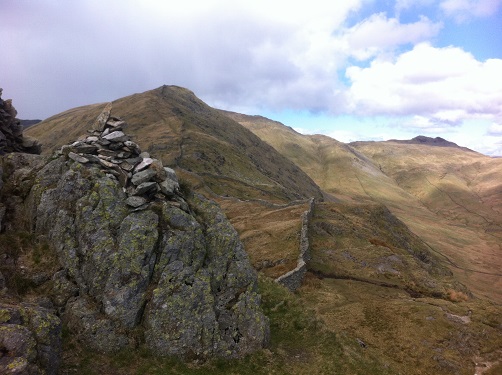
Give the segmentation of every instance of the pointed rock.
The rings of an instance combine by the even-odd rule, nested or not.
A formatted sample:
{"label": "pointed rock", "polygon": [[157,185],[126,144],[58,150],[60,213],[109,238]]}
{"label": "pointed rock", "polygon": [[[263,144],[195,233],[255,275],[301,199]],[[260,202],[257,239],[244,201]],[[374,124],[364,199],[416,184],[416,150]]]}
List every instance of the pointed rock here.
{"label": "pointed rock", "polygon": [[138,172],[148,167],[149,165],[153,163],[153,159],[146,157],[147,158],[143,158],[143,160],[135,167],[135,171]]}
{"label": "pointed rock", "polygon": [[110,117],[110,113],[112,109],[112,104],[110,101],[105,107],[103,111],[98,117],[95,122],[93,126],[93,130],[102,131],[105,129],[106,123]]}

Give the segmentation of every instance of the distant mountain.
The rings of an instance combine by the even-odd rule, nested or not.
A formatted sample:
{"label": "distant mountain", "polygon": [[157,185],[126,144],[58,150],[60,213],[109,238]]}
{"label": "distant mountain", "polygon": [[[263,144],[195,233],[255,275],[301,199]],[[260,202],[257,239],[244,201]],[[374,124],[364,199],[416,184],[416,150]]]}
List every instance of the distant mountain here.
{"label": "distant mountain", "polygon": [[[451,142],[440,137],[436,137],[434,138],[420,135],[409,140],[400,140],[392,139],[385,142],[389,142],[403,144],[418,144],[431,146],[444,147],[451,147],[460,148],[466,151],[476,152],[466,147],[462,147],[453,142]],[[366,141],[359,141],[350,143],[348,144],[355,146],[369,143]]]}
{"label": "distant mountain", "polygon": [[[502,267],[502,253],[499,253],[502,243],[502,160],[491,158],[442,139],[435,139],[419,136],[410,141],[358,142],[344,144],[326,136],[316,135],[303,135],[278,122],[261,117],[227,113],[231,117],[255,133],[304,170],[323,190],[326,196],[337,202],[373,202],[385,205],[414,232],[430,245],[457,265],[454,269],[461,279],[480,293],[489,295],[496,300],[502,300],[502,282],[499,271]],[[466,274],[465,269],[480,271]]]}
{"label": "distant mountain", "polygon": [[23,127],[25,129],[29,128],[29,127],[38,123],[42,121],[37,119],[35,120],[20,120],[20,123]]}

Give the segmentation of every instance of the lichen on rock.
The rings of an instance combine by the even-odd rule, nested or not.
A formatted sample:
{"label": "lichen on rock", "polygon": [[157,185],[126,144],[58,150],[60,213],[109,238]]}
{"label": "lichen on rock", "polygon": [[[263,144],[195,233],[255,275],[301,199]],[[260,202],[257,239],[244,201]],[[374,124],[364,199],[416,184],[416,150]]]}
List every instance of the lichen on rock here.
{"label": "lichen on rock", "polygon": [[257,292],[257,278],[237,233],[216,204],[197,194],[186,196],[181,192],[175,172],[141,150],[125,133],[126,122],[111,115],[109,105],[89,135],[70,145],[65,146],[46,163],[32,170],[29,181],[29,191],[24,193],[24,214],[36,235],[45,237],[57,255],[61,267],[51,278],[49,295],[68,331],[88,347],[101,352],[113,352],[127,347],[132,348],[142,343],[159,355],[174,355],[184,358],[241,357],[263,347],[269,339],[269,324],[260,307],[260,298]]}
{"label": "lichen on rock", "polygon": [[3,354],[0,358],[0,374],[43,374],[54,375],[58,373],[61,357],[61,320],[50,311],[39,306],[27,304],[15,305],[0,303],[0,348]]}

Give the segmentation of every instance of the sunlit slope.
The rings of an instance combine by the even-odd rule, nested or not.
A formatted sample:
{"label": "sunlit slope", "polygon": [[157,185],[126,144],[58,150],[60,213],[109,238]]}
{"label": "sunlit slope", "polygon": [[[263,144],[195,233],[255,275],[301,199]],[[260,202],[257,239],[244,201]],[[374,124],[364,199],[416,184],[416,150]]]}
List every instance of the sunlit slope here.
{"label": "sunlit slope", "polygon": [[391,142],[359,142],[352,145],[373,160],[388,176],[392,177],[401,188],[414,196],[437,217],[436,221],[430,217],[421,217],[413,218],[413,212],[406,213],[408,225],[438,250],[443,251],[460,268],[457,272],[471,280],[476,288],[496,297],[498,301],[502,301],[502,177],[502,160],[489,157],[459,148],[423,145],[403,144]]}
{"label": "sunlit slope", "polygon": [[249,116],[225,112],[229,116],[248,128],[298,165],[333,199],[339,202],[377,202],[385,205],[449,265],[462,282],[466,283],[476,294],[489,296],[493,300],[502,301],[502,256],[500,232],[502,188],[501,159],[494,159],[460,148],[386,142],[359,143],[347,145],[325,136],[315,135],[303,135],[280,123],[257,116]]}
{"label": "sunlit slope", "polygon": [[274,205],[259,201],[241,201],[230,198],[217,198],[217,201],[225,212],[232,224],[237,230],[249,256],[252,264],[256,269],[265,275],[275,279],[296,267],[299,253],[299,242],[301,227],[301,217],[304,211],[308,209],[308,203],[296,203],[285,205]]}
{"label": "sunlit slope", "polygon": [[502,188],[502,159],[491,158],[484,155],[452,147],[440,147],[424,145],[401,144],[392,142],[358,142],[350,145],[369,157],[374,163],[379,165],[382,171],[395,180],[401,188],[417,197],[426,207],[444,217],[463,224],[482,227],[488,232],[497,233],[502,238]]}
{"label": "sunlit slope", "polygon": [[398,374],[474,374],[474,362],[483,362],[476,355],[491,359],[500,357],[498,350],[502,342],[500,334],[500,309],[483,299],[471,299],[467,290],[429,248],[383,205],[364,203],[341,203],[325,202],[317,205],[311,225],[311,252],[310,273],[298,293],[325,323],[327,328],[338,334],[356,338],[368,355],[373,354]]}
{"label": "sunlit slope", "polygon": [[404,204],[409,203],[411,197],[396,185],[395,181],[380,171],[378,167],[364,155],[345,144],[329,137],[321,135],[303,135],[279,122],[273,121],[260,116],[249,116],[225,111],[224,113],[250,130],[291,160],[303,170],[328,194],[341,201],[359,201],[364,200],[373,201],[379,197],[392,195],[392,200]]}
{"label": "sunlit slope", "polygon": [[[201,177],[207,187],[217,194],[228,194],[242,198],[260,198],[276,201],[284,201],[314,197],[321,198],[321,192],[314,182],[299,168],[251,132],[201,101],[189,90],[174,86],[163,86],[157,89],[119,99],[113,102],[112,115],[122,117],[129,125],[125,130],[142,149],[161,159],[167,165],[195,173]],[[49,153],[87,132],[106,104],[76,108],[52,117],[30,128],[26,133],[39,139],[44,146],[44,152]]]}

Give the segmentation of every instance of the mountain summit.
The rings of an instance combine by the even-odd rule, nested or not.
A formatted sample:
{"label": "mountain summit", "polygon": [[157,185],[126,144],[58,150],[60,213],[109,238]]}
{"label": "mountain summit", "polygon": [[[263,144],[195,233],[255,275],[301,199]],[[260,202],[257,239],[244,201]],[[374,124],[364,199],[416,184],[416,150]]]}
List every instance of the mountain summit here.
{"label": "mountain summit", "polygon": [[[312,179],[293,163],[250,131],[231,119],[205,104],[189,90],[175,86],[163,86],[157,89],[119,99],[113,102],[114,112],[129,121],[128,134],[146,150],[160,159],[168,166],[181,168],[190,173],[196,173],[200,179],[195,184],[203,184],[208,189],[219,195],[228,194],[245,198],[262,198],[284,203],[292,199],[322,198],[322,193]],[[103,108],[105,104],[96,104],[66,111],[31,127],[27,133],[39,138],[44,145],[45,152],[50,153],[86,131]]]}
{"label": "mountain summit", "polygon": [[418,144],[431,146],[446,147],[453,147],[460,148],[466,151],[476,152],[465,147],[462,147],[453,142],[443,139],[445,138],[437,137],[434,138],[420,135],[409,140],[396,140],[394,139],[387,141],[390,142],[405,144]]}

